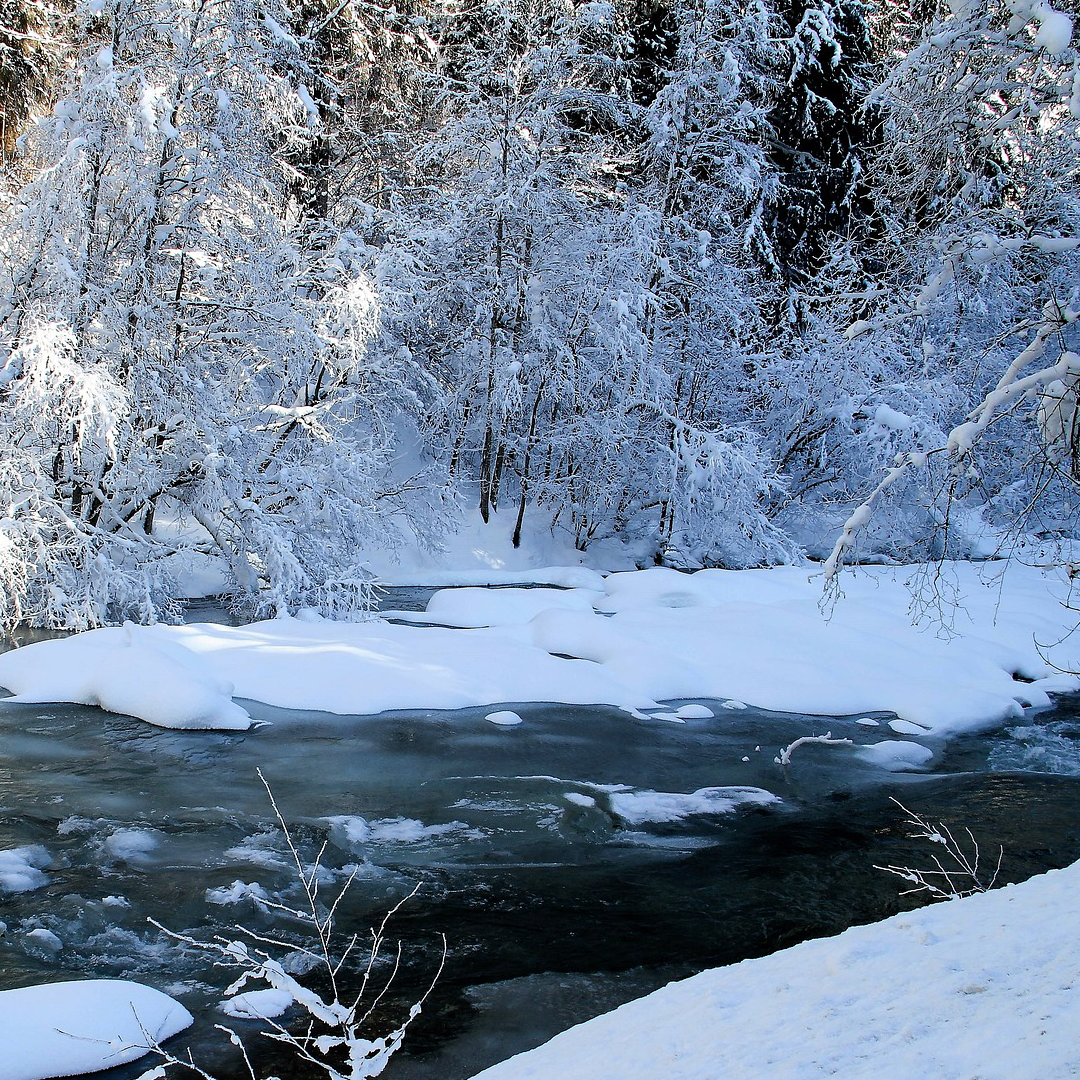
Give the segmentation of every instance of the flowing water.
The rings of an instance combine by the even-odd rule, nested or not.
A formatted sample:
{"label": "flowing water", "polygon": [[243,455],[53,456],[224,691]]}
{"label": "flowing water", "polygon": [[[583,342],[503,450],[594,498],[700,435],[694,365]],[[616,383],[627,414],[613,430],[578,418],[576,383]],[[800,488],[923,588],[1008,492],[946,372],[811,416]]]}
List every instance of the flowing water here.
{"label": "flowing water", "polygon": [[[842,747],[802,746],[787,769],[776,764],[777,749],[800,735],[827,730],[865,744],[893,736],[883,716],[877,728],[850,718],[811,719],[708,704],[716,716],[675,723],[599,708],[522,705],[518,727],[496,727],[484,710],[349,717],[288,713],[253,704],[251,711],[271,725],[249,733],[172,732],[82,706],[0,706],[0,988],[86,976],[138,978],[177,996],[196,1014],[196,1026],[175,1041],[224,1080],[243,1073],[215,1024],[225,1020],[217,1007],[234,973],[146,920],[198,941],[236,935],[235,924],[300,940],[297,922],[274,916],[253,895],[294,905],[302,900],[287,846],[256,770],[262,769],[307,864],[325,843],[322,895],[330,895],[355,871],[339,920],[342,929],[363,932],[420,883],[390,926],[388,956],[401,941],[401,967],[376,1020],[388,1031],[437,972],[446,934],[446,967],[385,1076],[393,1080],[455,1080],[677,977],[887,916],[914,902],[897,896],[902,885],[874,864],[927,865],[926,843],[914,840],[892,796],[926,817],[972,828],[991,863],[1003,845],[1001,881],[1015,881],[1080,858],[1080,702],[1065,699],[1006,730],[932,745],[936,755],[926,772],[887,773]],[[262,1068],[286,1077],[303,1076],[246,1026]],[[140,1063],[108,1074],[126,1080],[147,1067]],[[387,958],[374,969],[378,985],[391,973]]]}

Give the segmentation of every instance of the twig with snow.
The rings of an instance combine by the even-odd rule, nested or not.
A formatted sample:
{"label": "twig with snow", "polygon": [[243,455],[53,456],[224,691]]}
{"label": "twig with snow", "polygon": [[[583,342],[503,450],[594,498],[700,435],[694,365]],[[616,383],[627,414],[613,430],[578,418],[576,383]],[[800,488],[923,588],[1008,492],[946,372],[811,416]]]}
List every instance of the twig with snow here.
{"label": "twig with snow", "polygon": [[842,745],[852,745],[852,740],[848,738],[834,739],[830,730],[823,735],[811,736],[804,736],[796,739],[786,747],[780,750],[779,755],[773,760],[778,764],[785,767],[789,765],[794,751],[799,747],[807,744]]}
{"label": "twig with snow", "polygon": [[998,856],[992,872],[988,876],[980,869],[981,855],[979,845],[970,829],[965,828],[970,850],[965,849],[947,826],[941,823],[934,824],[909,809],[893,797],[893,802],[902,810],[916,830],[908,835],[912,838],[927,840],[941,848],[942,856],[932,853],[933,870],[891,865],[873,867],[898,876],[913,886],[899,895],[927,892],[932,899],[954,899],[988,891],[994,886],[1001,867],[1003,848],[999,846]]}

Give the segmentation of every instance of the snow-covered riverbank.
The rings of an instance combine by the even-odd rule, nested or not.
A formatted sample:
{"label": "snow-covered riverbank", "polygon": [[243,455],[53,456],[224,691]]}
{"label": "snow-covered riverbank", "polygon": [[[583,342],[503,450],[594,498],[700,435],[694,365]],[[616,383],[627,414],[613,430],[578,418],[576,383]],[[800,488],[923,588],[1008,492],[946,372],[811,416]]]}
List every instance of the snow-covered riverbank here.
{"label": "snow-covered riverbank", "polygon": [[[530,701],[612,705],[661,713],[661,701],[699,697],[729,699],[776,711],[831,715],[890,710],[913,726],[905,734],[947,734],[995,723],[1048,701],[1047,691],[1077,688],[1080,651],[1065,573],[1013,564],[959,563],[937,567],[862,568],[847,575],[842,599],[826,614],[820,609],[822,580],[805,567],[687,573],[659,569],[590,577],[588,588],[452,589],[435,593],[425,614],[399,613],[408,626],[379,619],[357,624],[286,618],[236,628],[206,625],[106,628],[0,655],[0,683],[24,701],[65,701],[95,704],[166,726],[244,728],[249,718],[232,696],[289,708],[359,715],[397,709],[447,709]],[[912,625],[913,606],[927,617]]]}
{"label": "snow-covered riverbank", "polygon": [[565,1032],[543,1046],[479,1073],[477,1080],[711,1080],[723,1075],[746,1080],[803,1080],[839,1076],[849,1080],[913,1080],[969,1077],[981,1080],[1059,1080],[1080,1075],[1076,1051],[1080,1019],[1080,957],[1074,944],[1080,923],[1080,863],[1018,885],[916,911],[725,968],[703,972]]}

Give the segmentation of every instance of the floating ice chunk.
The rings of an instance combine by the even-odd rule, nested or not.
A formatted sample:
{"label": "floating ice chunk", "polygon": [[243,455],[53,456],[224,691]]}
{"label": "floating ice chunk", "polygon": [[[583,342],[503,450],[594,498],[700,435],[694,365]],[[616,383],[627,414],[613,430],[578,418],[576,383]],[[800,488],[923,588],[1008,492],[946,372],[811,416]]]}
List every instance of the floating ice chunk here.
{"label": "floating ice chunk", "polygon": [[88,980],[32,986],[0,992],[0,1080],[37,1080],[90,1073],[135,1060],[149,1052],[151,1043],[161,1043],[193,1023],[191,1014],[177,1002],[161,992],[141,984],[117,980]]}
{"label": "floating ice chunk", "polygon": [[103,906],[111,907],[128,908],[132,907],[130,901],[124,897],[116,895],[111,895],[103,898],[101,902]]}
{"label": "floating ice chunk", "polygon": [[726,709],[737,710],[747,709],[746,703],[732,699],[722,701],[721,707]]}
{"label": "floating ice chunk", "polygon": [[858,747],[856,753],[862,758],[889,771],[900,771],[925,765],[934,757],[933,751],[920,743],[897,740],[888,740],[878,743]]}
{"label": "floating ice chunk", "polygon": [[864,717],[857,720],[856,723],[863,726],[872,727],[876,727],[881,724],[878,720],[868,717]]}
{"label": "floating ice chunk", "polygon": [[232,686],[215,678],[204,661],[178,643],[150,637],[144,629],[127,623],[123,628],[104,628],[64,639],[37,642],[0,655],[0,685],[11,690],[17,703],[68,702],[95,706],[142,719],[165,728],[247,730],[253,725],[249,713],[231,700]]}
{"label": "floating ice chunk", "polygon": [[659,792],[649,790],[631,791],[615,791],[610,796],[612,810],[621,820],[630,825],[672,822],[696,815],[710,815],[731,813],[743,805],[767,805],[781,802],[777,796],[763,789],[750,787],[713,787],[700,789],[690,794]]}
{"label": "floating ice chunk", "polygon": [[506,727],[516,726],[522,723],[522,717],[513,711],[499,711],[485,715],[485,719],[494,725]]}
{"label": "floating ice chunk", "polygon": [[271,1019],[282,1015],[294,1002],[293,996],[288,991],[271,988],[248,991],[226,999],[220,1003],[219,1008],[229,1016],[244,1019]]}
{"label": "floating ice chunk", "polygon": [[51,859],[44,847],[37,845],[30,845],[0,851],[0,891],[13,892],[24,892],[34,890],[48,883],[49,878],[41,871],[51,865]]}

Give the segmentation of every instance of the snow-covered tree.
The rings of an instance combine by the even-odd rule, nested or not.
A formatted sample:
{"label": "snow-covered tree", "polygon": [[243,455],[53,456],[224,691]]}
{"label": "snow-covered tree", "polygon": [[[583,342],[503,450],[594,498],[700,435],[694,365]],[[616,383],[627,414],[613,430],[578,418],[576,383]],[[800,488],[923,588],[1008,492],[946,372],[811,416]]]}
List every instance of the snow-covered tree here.
{"label": "snow-covered tree", "polygon": [[612,243],[618,208],[610,132],[621,123],[610,44],[617,32],[611,10],[601,3],[578,7],[560,0],[518,0],[468,9],[443,28],[438,87],[439,113],[415,154],[419,186],[394,201],[392,242],[384,246],[379,262],[388,319],[394,318],[401,347],[423,364],[441,389],[442,401],[432,418],[432,449],[445,448],[450,473],[473,490],[485,521],[510,497],[520,516],[528,499],[550,491],[553,477],[568,465],[552,442],[555,429],[567,433],[583,411],[595,408],[580,367],[592,358],[598,323],[618,322],[618,253]]}
{"label": "snow-covered tree", "polygon": [[12,276],[2,315],[3,553],[4,619],[81,626],[128,614],[150,619],[172,613],[177,549],[208,551],[228,562],[237,605],[252,611],[274,611],[305,602],[356,609],[364,598],[358,548],[375,527],[376,481],[389,453],[390,431],[381,407],[400,374],[366,354],[377,320],[377,301],[345,238],[312,248],[310,224],[289,213],[287,148],[303,144],[318,123],[308,96],[281,73],[282,13],[241,0],[120,0],[89,11],[89,41],[69,90],[34,137],[41,173],[25,192],[7,241]]}
{"label": "snow-covered tree", "polygon": [[791,549],[768,519],[767,509],[780,484],[773,462],[746,420],[747,372],[766,332],[762,315],[763,283],[757,260],[768,239],[763,228],[764,211],[777,179],[765,153],[771,131],[766,117],[775,85],[769,73],[776,63],[775,28],[770,12],[761,4],[744,9],[720,0],[693,0],[672,9],[672,55],[663,75],[663,86],[641,114],[640,176],[630,204],[639,260],[645,272],[646,345],[634,388],[640,427],[634,436],[644,458],[636,484],[642,509],[650,508],[656,554],[698,565],[705,561],[737,566],[791,556]]}
{"label": "snow-covered tree", "polygon": [[[1075,527],[1076,486],[1071,477],[1070,410],[1076,384],[1073,371],[1080,243],[1080,207],[1076,188],[1080,114],[1071,19],[1048,4],[1018,0],[1009,4],[955,4],[896,65],[870,99],[882,111],[886,138],[873,179],[882,228],[876,294],[844,334],[864,354],[894,354],[893,369],[920,371],[956,402],[940,436],[905,449],[862,505],[872,505],[917,474],[933,479],[944,536],[953,532],[955,507],[966,499],[982,505],[1000,528],[1049,530]],[[865,524],[860,507],[833,557],[839,559]]]}

